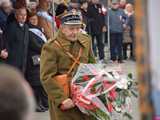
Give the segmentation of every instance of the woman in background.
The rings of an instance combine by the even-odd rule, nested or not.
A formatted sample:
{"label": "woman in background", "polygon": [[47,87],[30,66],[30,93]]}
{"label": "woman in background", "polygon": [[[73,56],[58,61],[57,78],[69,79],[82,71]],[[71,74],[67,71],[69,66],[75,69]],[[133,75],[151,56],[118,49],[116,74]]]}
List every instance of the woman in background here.
{"label": "woman in background", "polygon": [[29,35],[29,45],[28,49],[27,64],[26,74],[26,78],[32,87],[34,92],[37,103],[37,106],[36,111],[39,112],[46,112],[44,111],[48,110],[48,99],[46,94],[41,84],[40,79],[40,58],[41,50],[43,45],[47,40],[43,33],[41,28],[37,26],[38,24],[38,17],[36,12],[28,12],[28,17]]}
{"label": "woman in background", "polygon": [[[134,14],[133,5],[129,3],[126,5],[126,6],[124,11],[126,15],[126,25],[123,36],[123,53],[124,59],[131,58],[131,60],[134,56],[133,53],[134,49],[133,51],[134,37],[133,38],[134,34],[133,36],[134,33],[134,29],[133,31],[134,27],[134,19],[133,21],[134,17]],[[130,52],[126,52],[128,51],[130,50]]]}

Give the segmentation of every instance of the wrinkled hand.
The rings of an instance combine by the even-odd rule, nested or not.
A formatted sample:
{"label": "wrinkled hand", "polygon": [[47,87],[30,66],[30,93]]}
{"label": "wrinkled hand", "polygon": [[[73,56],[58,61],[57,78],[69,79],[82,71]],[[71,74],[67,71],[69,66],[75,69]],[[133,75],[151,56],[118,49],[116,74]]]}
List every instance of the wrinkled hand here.
{"label": "wrinkled hand", "polygon": [[1,58],[6,59],[8,57],[8,53],[6,49],[4,49],[3,51],[2,49],[0,56]]}
{"label": "wrinkled hand", "polygon": [[75,105],[72,100],[72,99],[69,98],[63,101],[61,106],[60,107],[61,110],[67,110],[72,108],[76,106]]}

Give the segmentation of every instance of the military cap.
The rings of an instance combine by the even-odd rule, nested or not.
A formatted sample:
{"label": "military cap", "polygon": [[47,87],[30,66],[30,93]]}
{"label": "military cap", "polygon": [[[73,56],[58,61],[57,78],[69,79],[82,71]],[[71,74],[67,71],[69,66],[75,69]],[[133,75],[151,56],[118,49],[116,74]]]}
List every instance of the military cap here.
{"label": "military cap", "polygon": [[78,25],[82,24],[82,23],[79,13],[75,11],[70,11],[65,14],[65,15],[61,17],[61,22],[62,24],[71,25]]}

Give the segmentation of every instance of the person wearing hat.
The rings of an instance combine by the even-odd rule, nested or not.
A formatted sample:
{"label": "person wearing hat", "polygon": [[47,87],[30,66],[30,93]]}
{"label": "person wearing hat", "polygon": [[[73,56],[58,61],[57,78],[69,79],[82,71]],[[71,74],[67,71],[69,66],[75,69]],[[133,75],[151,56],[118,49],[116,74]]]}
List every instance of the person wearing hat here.
{"label": "person wearing hat", "polygon": [[74,73],[75,73],[78,67],[79,63],[95,63],[95,60],[92,52],[91,43],[91,38],[86,34],[81,33],[80,31],[82,23],[79,14],[70,12],[68,13],[62,17],[61,24],[60,28],[54,39],[51,40],[46,43],[43,47],[41,55],[40,70],[41,81],[48,95],[49,99],[49,108],[50,112],[51,120],[91,120],[90,116],[85,115],[81,113],[79,109],[75,106],[72,100],[70,90],[70,83]]}

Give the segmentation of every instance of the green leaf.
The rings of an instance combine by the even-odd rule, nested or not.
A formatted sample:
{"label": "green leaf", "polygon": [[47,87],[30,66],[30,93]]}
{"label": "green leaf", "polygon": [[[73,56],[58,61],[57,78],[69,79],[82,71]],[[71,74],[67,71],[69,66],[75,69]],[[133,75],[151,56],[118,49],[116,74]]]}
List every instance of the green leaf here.
{"label": "green leaf", "polygon": [[129,73],[128,76],[130,79],[133,79],[133,77],[132,73]]}
{"label": "green leaf", "polygon": [[133,120],[133,118],[129,113],[125,112],[123,115],[123,117],[127,117],[128,119]]}
{"label": "green leaf", "polygon": [[98,97],[105,105],[107,102],[105,94],[98,96]]}
{"label": "green leaf", "polygon": [[131,91],[132,95],[137,98],[138,98],[138,94],[135,93],[137,92]]}

